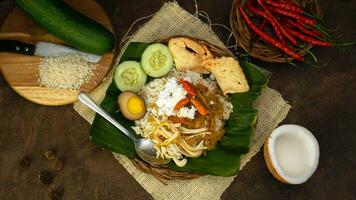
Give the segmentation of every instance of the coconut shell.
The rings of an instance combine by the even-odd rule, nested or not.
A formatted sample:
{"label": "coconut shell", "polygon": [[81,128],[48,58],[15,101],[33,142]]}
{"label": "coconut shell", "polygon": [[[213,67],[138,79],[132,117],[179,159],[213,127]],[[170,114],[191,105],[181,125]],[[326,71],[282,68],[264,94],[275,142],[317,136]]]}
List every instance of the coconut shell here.
{"label": "coconut shell", "polygon": [[270,153],[269,154],[269,149],[268,145],[269,141],[268,138],[265,142],[264,147],[264,158],[268,168],[272,175],[278,180],[284,183],[289,184],[291,183],[287,182],[281,175],[280,176],[273,164],[271,160]]}

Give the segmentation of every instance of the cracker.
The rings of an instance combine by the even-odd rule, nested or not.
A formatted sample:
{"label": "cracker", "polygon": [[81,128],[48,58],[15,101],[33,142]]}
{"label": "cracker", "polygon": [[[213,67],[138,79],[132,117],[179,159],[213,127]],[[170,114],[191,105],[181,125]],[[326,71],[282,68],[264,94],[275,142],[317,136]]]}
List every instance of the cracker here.
{"label": "cracker", "polygon": [[246,92],[249,90],[249,86],[245,76],[242,69],[239,64],[238,61],[231,57],[223,57],[219,58],[211,59],[204,61],[204,67],[210,71],[215,77],[218,83],[224,94],[225,95],[229,93],[239,93]]}
{"label": "cracker", "polygon": [[213,58],[212,54],[206,46],[192,39],[185,37],[177,37],[169,40],[168,46],[173,56],[176,67],[178,71],[184,71],[189,70],[198,72],[203,73],[210,73],[203,66],[203,61]]}

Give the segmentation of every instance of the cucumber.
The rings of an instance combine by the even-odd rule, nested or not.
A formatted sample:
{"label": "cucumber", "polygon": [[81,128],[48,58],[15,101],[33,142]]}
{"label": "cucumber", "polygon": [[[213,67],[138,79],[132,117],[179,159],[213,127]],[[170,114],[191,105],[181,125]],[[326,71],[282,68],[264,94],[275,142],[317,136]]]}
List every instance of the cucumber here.
{"label": "cucumber", "polygon": [[159,43],[155,43],[148,46],[143,53],[141,58],[141,62],[143,69],[149,76],[157,78],[157,77],[161,77],[169,73],[173,66],[173,57],[169,50],[167,46],[164,45]]}
{"label": "cucumber", "polygon": [[62,1],[60,0],[15,0],[18,6],[22,8],[25,12],[33,18],[33,20],[48,30],[52,34],[59,38],[69,45],[74,47],[79,50],[86,52],[100,55],[108,52],[112,50],[115,43],[115,39],[112,33],[104,27],[96,22],[74,10]]}
{"label": "cucumber", "polygon": [[129,91],[136,92],[140,90],[144,85],[146,83],[147,77],[146,73],[143,70],[139,62],[133,61],[125,61],[118,65],[116,69],[115,68],[114,79],[115,83],[118,89],[122,91]]}

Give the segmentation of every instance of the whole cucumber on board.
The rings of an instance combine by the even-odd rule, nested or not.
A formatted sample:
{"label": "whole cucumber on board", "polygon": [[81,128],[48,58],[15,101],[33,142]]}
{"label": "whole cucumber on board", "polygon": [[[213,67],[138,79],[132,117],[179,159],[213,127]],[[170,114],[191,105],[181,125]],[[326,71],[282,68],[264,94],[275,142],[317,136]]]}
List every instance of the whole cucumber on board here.
{"label": "whole cucumber on board", "polygon": [[113,49],[115,43],[115,39],[112,33],[104,27],[91,19],[79,13],[66,4],[61,0],[15,0],[18,6],[22,8],[25,12],[33,18],[33,20],[48,30],[52,34],[56,36],[71,46],[82,51],[101,55],[110,51]]}

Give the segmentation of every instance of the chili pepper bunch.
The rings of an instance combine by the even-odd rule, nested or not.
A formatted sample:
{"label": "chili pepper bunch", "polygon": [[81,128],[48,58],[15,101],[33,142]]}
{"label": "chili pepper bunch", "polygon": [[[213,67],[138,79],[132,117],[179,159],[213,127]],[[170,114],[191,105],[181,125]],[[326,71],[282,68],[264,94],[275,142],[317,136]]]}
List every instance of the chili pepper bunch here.
{"label": "chili pepper bunch", "polygon": [[[237,5],[241,15],[245,22],[255,35],[260,37],[263,40],[272,45],[287,55],[299,61],[303,61],[305,59],[293,50],[293,47],[299,48],[303,48],[305,44],[310,44],[318,46],[323,46],[325,47],[334,46],[334,44],[330,34],[326,32],[320,20],[307,11],[307,9],[291,0],[248,0],[247,2],[246,9],[243,9],[241,5]],[[257,24],[251,15],[255,18],[257,18],[260,24]],[[266,29],[269,25],[271,34]]]}

